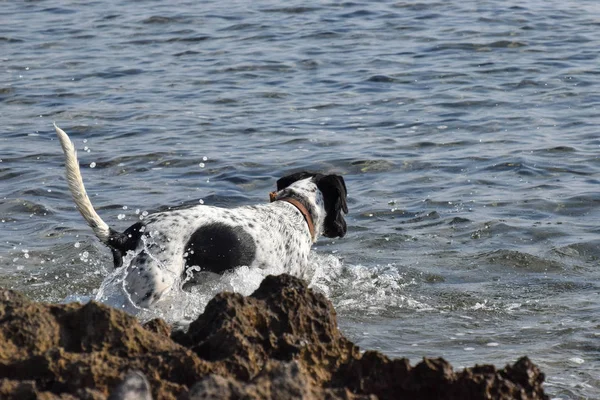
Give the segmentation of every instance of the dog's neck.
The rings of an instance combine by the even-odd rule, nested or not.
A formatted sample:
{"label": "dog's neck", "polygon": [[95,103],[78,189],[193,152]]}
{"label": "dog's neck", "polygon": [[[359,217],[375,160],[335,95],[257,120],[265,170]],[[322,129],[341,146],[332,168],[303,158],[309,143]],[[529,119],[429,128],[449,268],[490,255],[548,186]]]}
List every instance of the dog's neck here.
{"label": "dog's neck", "polygon": [[309,228],[312,243],[314,243],[323,232],[323,225],[325,218],[325,213],[323,195],[318,189],[315,183],[308,179],[304,179],[296,182],[282,190],[270,193],[270,198],[271,202],[276,201],[285,201],[295,206],[303,216]]}
{"label": "dog's neck", "polygon": [[276,192],[272,192],[268,195],[270,195],[270,202],[279,201],[284,201],[289,203],[296,207],[300,212],[303,216],[306,223],[308,227],[312,242],[315,242],[317,240],[315,226],[311,214],[307,208],[302,202],[294,198],[290,197],[277,198]]}

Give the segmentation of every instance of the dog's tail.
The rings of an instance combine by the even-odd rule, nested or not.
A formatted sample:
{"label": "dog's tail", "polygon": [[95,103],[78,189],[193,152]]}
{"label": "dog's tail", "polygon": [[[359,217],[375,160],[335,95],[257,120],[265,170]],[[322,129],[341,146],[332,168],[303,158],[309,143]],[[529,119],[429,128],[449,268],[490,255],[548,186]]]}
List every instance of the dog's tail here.
{"label": "dog's tail", "polygon": [[67,134],[54,123],[55,129],[59,139],[65,156],[66,176],[69,188],[73,199],[79,211],[88,224],[92,229],[97,237],[105,244],[110,246],[113,244],[111,238],[115,233],[97,213],[92,204],[87,194],[84,186],[74,145]]}

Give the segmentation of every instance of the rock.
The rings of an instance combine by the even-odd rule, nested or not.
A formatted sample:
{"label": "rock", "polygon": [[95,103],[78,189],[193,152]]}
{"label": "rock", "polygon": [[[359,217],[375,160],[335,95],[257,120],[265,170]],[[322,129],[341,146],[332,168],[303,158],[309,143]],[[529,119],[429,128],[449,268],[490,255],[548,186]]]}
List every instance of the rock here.
{"label": "rock", "polygon": [[[169,338],[143,328],[136,318],[118,310],[93,302],[83,305],[74,303],[58,305],[35,303],[14,292],[2,290],[0,294],[0,377],[0,398],[28,398],[18,392],[39,394],[31,397],[60,398],[106,398],[109,388],[115,387],[125,373],[132,369],[139,369],[147,375],[154,393],[162,398],[174,398],[210,372],[220,372],[210,364],[200,359],[191,351],[175,343]],[[98,391],[102,397],[81,392],[87,388]]]}
{"label": "rock", "polygon": [[151,390],[150,385],[145,375],[140,371],[130,371],[125,377],[123,381],[112,391],[107,400],[152,400]]}
{"label": "rock", "polygon": [[358,395],[354,394],[343,388],[324,388],[313,385],[305,372],[302,372],[300,365],[297,361],[281,362],[269,362],[265,369],[256,377],[246,384],[233,378],[226,378],[213,374],[209,375],[192,387],[188,396],[184,400],[229,400],[242,399],[251,400],[274,399],[282,400],[313,399],[320,399],[375,400],[376,396]]}
{"label": "rock", "polygon": [[144,328],[150,331],[158,334],[164,337],[170,337],[172,332],[171,328],[163,319],[155,318],[143,324]]}
{"label": "rock", "polygon": [[340,368],[333,380],[335,385],[346,387],[356,393],[373,393],[380,399],[415,398],[424,399],[546,399],[542,386],[544,375],[528,358],[523,357],[512,366],[508,366],[499,371],[492,365],[478,366],[459,372],[454,372],[451,365],[443,359],[425,359],[412,368],[407,359],[391,359],[377,352],[368,351],[359,359],[354,359]]}
{"label": "rock", "polygon": [[239,379],[250,380],[260,372],[269,360],[289,361],[295,359],[299,361],[315,383],[320,384],[329,381],[333,372],[341,365],[351,359],[359,356],[359,349],[338,331],[335,311],[329,301],[324,296],[309,289],[303,281],[289,275],[267,276],[258,289],[250,297],[229,293],[221,293],[214,297],[207,305],[203,314],[191,324],[187,334],[174,338],[181,344],[190,348],[201,358],[222,366]]}
{"label": "rock", "polygon": [[405,359],[391,359],[377,352],[368,351],[361,355],[358,348],[341,334],[337,326],[335,310],[324,296],[311,290],[302,280],[286,275],[267,277],[253,294],[247,297],[232,293],[221,293],[211,300],[202,315],[190,325],[187,332],[173,330],[161,320],[153,320],[143,325],[132,316],[98,303],[53,305],[33,302],[18,293],[0,289],[0,399],[40,399],[138,400],[157,399],[345,399],[352,400],[409,398],[430,399],[546,399],[542,386],[544,375],[526,357],[499,371],[493,366],[476,366],[456,373],[444,359],[425,359],[414,367]]}

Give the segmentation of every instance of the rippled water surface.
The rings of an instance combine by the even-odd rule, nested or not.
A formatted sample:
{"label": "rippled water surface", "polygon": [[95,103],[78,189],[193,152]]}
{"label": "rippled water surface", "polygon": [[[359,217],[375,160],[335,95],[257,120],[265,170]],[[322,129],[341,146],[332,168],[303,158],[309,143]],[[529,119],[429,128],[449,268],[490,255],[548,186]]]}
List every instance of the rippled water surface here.
{"label": "rippled water surface", "polygon": [[[128,227],[144,213],[166,205],[203,203],[228,207],[265,201],[279,175],[304,169],[343,173],[349,190],[348,236],[338,240],[320,239],[313,255],[316,271],[311,285],[327,294],[337,308],[342,331],[361,346],[399,357],[443,356],[458,367],[487,362],[502,366],[526,354],[547,373],[546,391],[555,399],[600,398],[600,59],[600,7],[596,0],[331,2],[215,1],[66,2],[42,1],[4,2],[0,11],[0,285],[23,291],[35,299],[53,301],[94,297],[113,266],[109,251],[100,244],[74,208],[63,175],[63,157],[51,125],[54,120],[74,138],[91,199],[107,223],[118,230]],[[242,271],[170,302],[158,315],[192,317],[219,289],[251,293],[263,276],[261,271]]]}

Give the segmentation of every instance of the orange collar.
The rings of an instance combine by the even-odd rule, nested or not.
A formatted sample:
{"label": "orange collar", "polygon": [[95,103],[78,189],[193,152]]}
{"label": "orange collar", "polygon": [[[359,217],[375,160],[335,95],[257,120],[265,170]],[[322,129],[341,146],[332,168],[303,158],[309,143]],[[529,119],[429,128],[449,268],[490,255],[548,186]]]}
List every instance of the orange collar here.
{"label": "orange collar", "polygon": [[284,201],[289,203],[296,207],[300,212],[303,216],[308,226],[309,231],[311,238],[314,243],[315,239],[315,230],[313,220],[309,212],[305,206],[299,201],[293,198],[288,197],[276,199],[276,192],[269,192],[270,202],[279,201]]}

